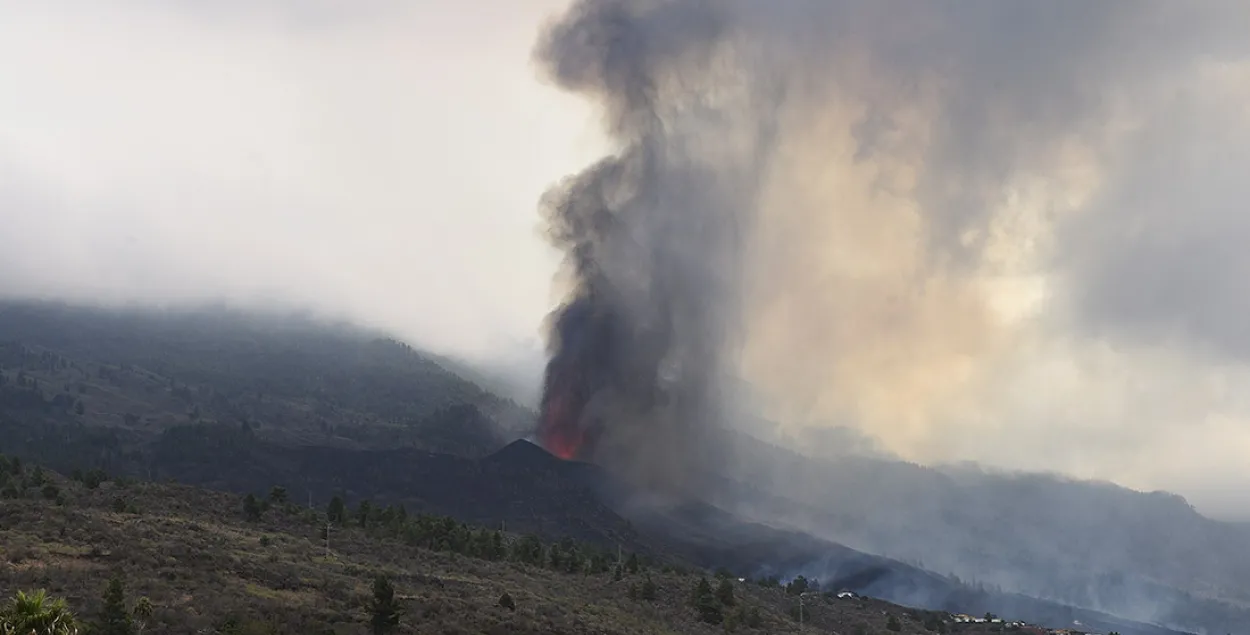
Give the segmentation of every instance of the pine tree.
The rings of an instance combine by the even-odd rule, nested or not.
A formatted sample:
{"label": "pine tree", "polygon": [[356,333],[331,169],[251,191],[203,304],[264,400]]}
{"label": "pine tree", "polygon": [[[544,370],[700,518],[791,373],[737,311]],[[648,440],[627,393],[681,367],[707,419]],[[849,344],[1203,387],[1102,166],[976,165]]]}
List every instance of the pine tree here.
{"label": "pine tree", "polygon": [[699,616],[700,620],[710,624],[720,624],[723,620],[723,614],[717,602],[707,578],[701,577],[695,587],[691,600],[692,604]]}
{"label": "pine tree", "polygon": [[736,602],[734,594],[733,583],[727,578],[722,578],[716,590],[716,597],[719,602],[727,606],[733,606]]}
{"label": "pine tree", "polygon": [[245,517],[251,521],[260,521],[263,510],[259,501],[254,494],[249,493],[244,500],[243,506]]}
{"label": "pine tree", "polygon": [[373,587],[373,599],[370,605],[371,617],[370,623],[373,635],[385,635],[397,627],[401,614],[401,610],[394,597],[394,589],[386,575],[378,575],[375,579]]}
{"label": "pine tree", "polygon": [[346,505],[340,496],[334,496],[328,505],[327,510],[327,518],[330,522],[341,523],[345,520],[346,512]]}
{"label": "pine tree", "polygon": [[640,595],[642,599],[649,600],[655,600],[657,596],[657,585],[652,580],[649,575],[647,575],[640,589]]}
{"label": "pine tree", "polygon": [[626,570],[631,574],[636,574],[639,572],[640,566],[638,558],[635,553],[631,553],[626,561]]}
{"label": "pine tree", "polygon": [[746,612],[744,622],[748,627],[757,629],[761,627],[763,623],[762,615],[758,607],[752,607]]}
{"label": "pine tree", "polygon": [[104,603],[95,632],[99,635],[135,635],[134,625],[129,611],[126,606],[124,586],[120,577],[113,576],[110,581],[103,598]]}

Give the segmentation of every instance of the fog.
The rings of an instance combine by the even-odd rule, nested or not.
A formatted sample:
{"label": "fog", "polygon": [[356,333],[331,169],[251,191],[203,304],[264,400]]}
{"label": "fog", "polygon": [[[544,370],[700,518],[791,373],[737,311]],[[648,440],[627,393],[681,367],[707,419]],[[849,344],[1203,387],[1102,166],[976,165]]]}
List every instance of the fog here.
{"label": "fog", "polygon": [[560,3],[540,0],[500,3],[487,13],[450,2],[268,2],[92,2],[6,3],[0,9],[0,202],[0,287],[7,293],[98,300],[175,302],[224,297],[241,304],[264,302],[317,308],[395,330],[430,347],[467,354],[511,348],[537,349],[538,324],[550,307],[555,256],[540,238],[534,203],[552,178],[602,151],[588,108],[535,82],[528,59],[538,25]]}
{"label": "fog", "polygon": [[[1107,2],[1076,5],[798,1],[781,5],[729,1],[716,6],[731,26],[726,37],[743,77],[775,71],[789,89],[776,113],[781,132],[767,159],[756,222],[742,252],[741,329],[732,346],[733,369],[756,387],[752,405],[795,436],[834,426],[855,430],[902,458],[928,463],[970,460],[1012,469],[1044,470],[1181,493],[1207,514],[1250,517],[1250,341],[1240,283],[1250,272],[1247,252],[1250,136],[1250,11],[1238,3]],[[431,349],[541,378],[541,323],[565,290],[555,276],[560,258],[541,233],[538,200],[549,186],[612,150],[595,102],[548,87],[530,61],[543,24],[567,5],[552,1],[449,2],[52,2],[0,5],[0,293],[99,302],[181,303],[211,299],[307,307],[384,328]]]}

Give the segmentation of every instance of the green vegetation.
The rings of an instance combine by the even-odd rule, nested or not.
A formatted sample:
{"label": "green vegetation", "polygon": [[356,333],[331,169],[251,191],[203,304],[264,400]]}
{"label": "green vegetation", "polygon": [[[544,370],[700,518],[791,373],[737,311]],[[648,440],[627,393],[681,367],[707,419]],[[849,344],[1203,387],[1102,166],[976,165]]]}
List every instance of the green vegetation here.
{"label": "green vegetation", "polygon": [[721,604],[713,593],[711,586],[706,578],[701,577],[696,584],[692,597],[691,603],[698,615],[700,620],[710,624],[719,624],[724,620]]}
{"label": "green vegetation", "polygon": [[[562,479],[533,478],[474,461],[500,448],[498,431],[528,426],[534,414],[457,376],[433,358],[376,334],[286,320],[251,319],[223,312],[144,314],[0,303],[0,451],[24,457],[0,460],[0,590],[46,588],[96,632],[261,634],[396,633],[706,633],[726,631],[796,632],[780,579],[743,586],[722,571],[706,586],[698,583],[704,573],[675,563],[655,564],[667,556],[607,508],[594,508],[579,491],[535,489]],[[805,624],[850,633],[849,624],[862,624],[870,635],[883,634],[886,614],[899,608],[866,600],[842,601],[826,594],[806,605]],[[410,459],[427,451],[470,458],[425,474]],[[921,632],[922,622],[899,615],[905,635]],[[454,482],[454,500],[436,498]],[[490,518],[491,511],[513,509],[507,518]],[[378,595],[378,579],[385,579],[390,592]],[[445,515],[474,519],[478,527]]]}
{"label": "green vegetation", "polygon": [[405,344],[364,330],[321,325],[289,315],[278,321],[222,311],[175,313],[99,311],[46,304],[0,304],[0,410],[14,423],[88,424],[117,428],[131,433],[97,433],[95,440],[103,444],[75,443],[66,459],[78,465],[97,465],[117,472],[113,462],[132,449],[134,441],[177,423],[209,422],[261,425],[266,434],[298,442],[343,442],[390,447],[402,444],[440,452],[477,456],[493,449],[482,445],[494,423],[522,427],[533,415],[516,404],[490,393]]}
{"label": "green vegetation", "polygon": [[[472,526],[445,517],[407,513],[402,507],[357,503],[349,524],[334,527],[326,550],[324,513],[252,497],[262,513],[252,518],[245,497],[177,485],[112,479],[99,472],[89,488],[84,477],[72,479],[0,456],[0,472],[16,493],[0,502],[5,534],[0,589],[53,589],[58,597],[83,598],[70,605],[38,591],[23,592],[4,613],[4,628],[47,623],[63,630],[35,632],[100,634],[183,633],[416,633],[634,633],[795,632],[798,626],[785,619],[784,591],[739,584],[723,573],[713,586],[701,572],[679,573],[672,567],[656,567],[634,553],[617,556],[571,539],[547,543],[537,537]],[[901,610],[885,603],[862,600],[843,602],[827,597],[810,605],[808,624],[836,630],[856,619],[884,629],[884,612]],[[65,501],[61,505],[40,495],[34,481],[56,485]],[[116,513],[114,503],[119,497],[141,513]],[[903,633],[919,635],[921,626],[905,620]]]}
{"label": "green vegetation", "polygon": [[373,587],[373,597],[370,606],[370,624],[373,635],[385,635],[391,632],[398,626],[402,610],[396,602],[394,589],[386,575],[379,574],[375,579]]}
{"label": "green vegetation", "polygon": [[0,612],[0,633],[7,635],[76,635],[79,631],[78,622],[63,599],[50,598],[43,589],[28,594],[22,591],[17,592],[9,605]]}
{"label": "green vegetation", "polygon": [[96,631],[101,635],[134,635],[135,627],[130,612],[127,608],[125,593],[122,581],[119,577],[113,577],[109,582],[104,597],[103,606]]}

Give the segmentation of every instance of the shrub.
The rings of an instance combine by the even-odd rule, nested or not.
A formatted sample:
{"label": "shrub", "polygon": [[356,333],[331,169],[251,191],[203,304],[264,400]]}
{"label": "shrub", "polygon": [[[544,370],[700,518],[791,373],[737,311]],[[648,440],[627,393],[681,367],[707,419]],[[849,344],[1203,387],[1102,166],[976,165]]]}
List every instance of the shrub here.
{"label": "shrub", "polygon": [[640,589],[640,597],[645,600],[651,601],[656,599],[658,590],[657,585],[652,580],[649,575],[647,575]]}
{"label": "shrub", "polygon": [[506,591],[500,597],[498,601],[498,605],[503,608],[507,609],[511,611],[515,611],[516,607],[514,600]]}

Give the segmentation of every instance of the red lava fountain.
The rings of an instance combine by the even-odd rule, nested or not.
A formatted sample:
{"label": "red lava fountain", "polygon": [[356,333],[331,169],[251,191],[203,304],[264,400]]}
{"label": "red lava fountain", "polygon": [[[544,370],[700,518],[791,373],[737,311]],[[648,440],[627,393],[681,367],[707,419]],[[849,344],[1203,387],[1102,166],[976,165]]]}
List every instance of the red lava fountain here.
{"label": "red lava fountain", "polygon": [[576,404],[569,385],[565,382],[553,381],[544,396],[539,431],[539,439],[543,447],[559,458],[568,460],[577,459],[584,446],[584,433],[579,424],[580,408]]}

